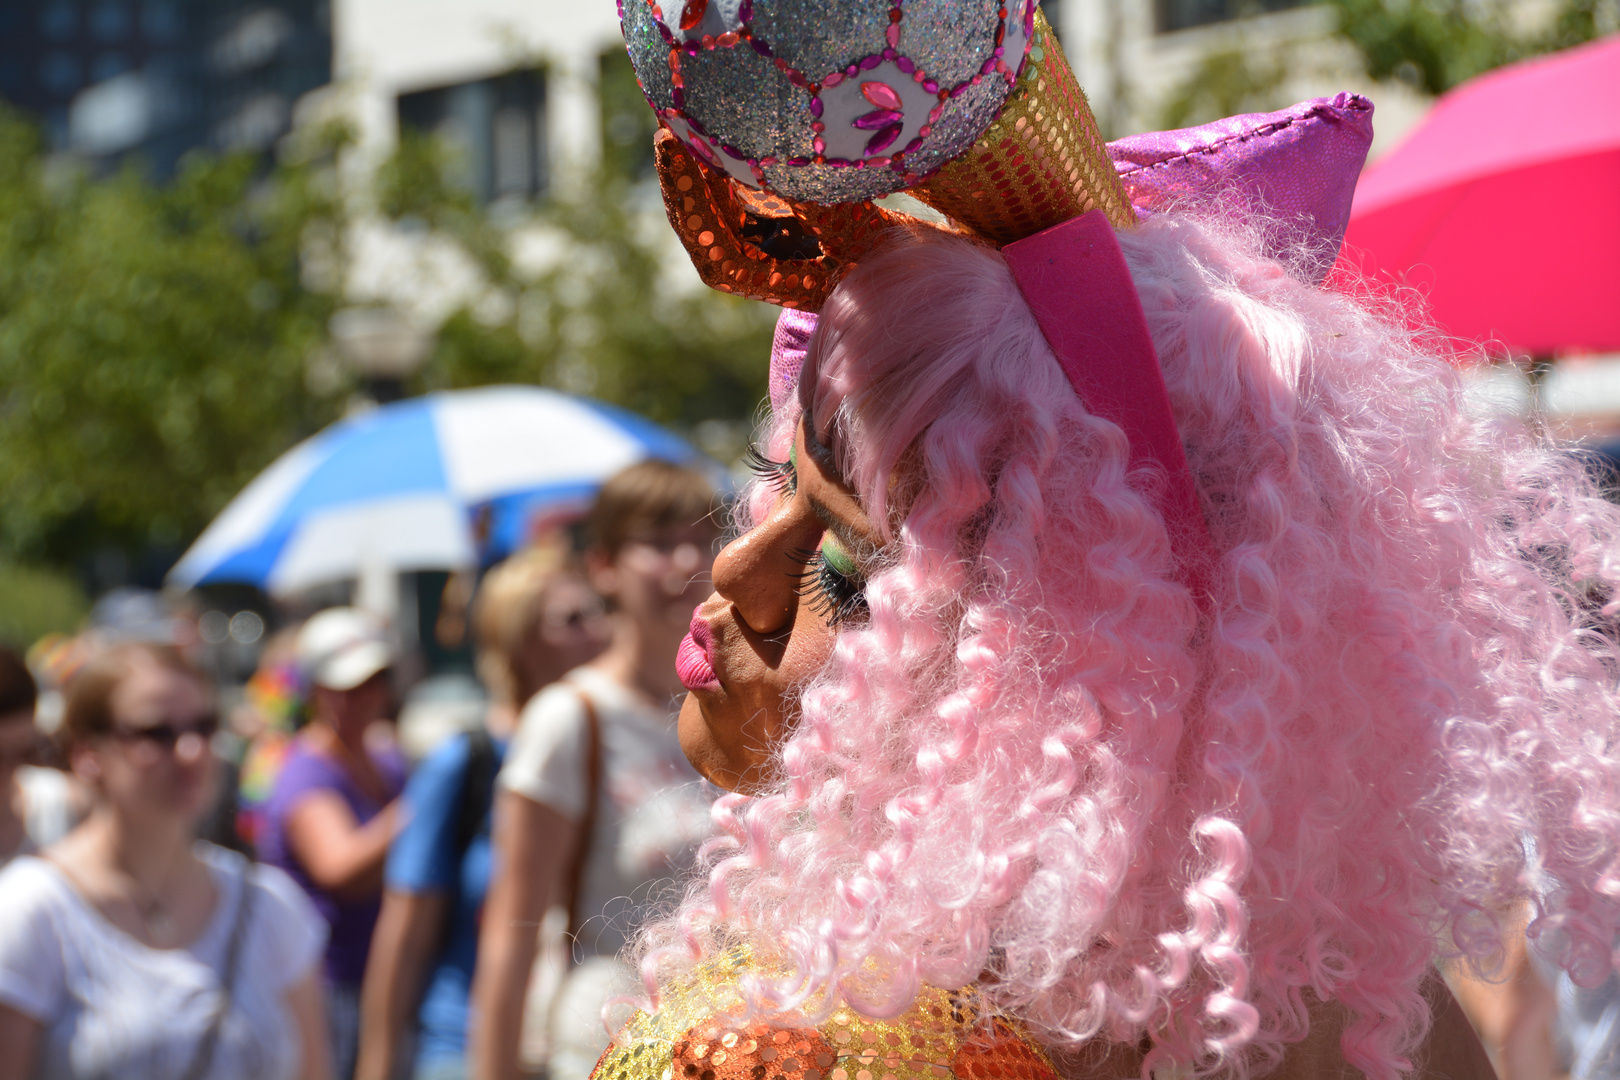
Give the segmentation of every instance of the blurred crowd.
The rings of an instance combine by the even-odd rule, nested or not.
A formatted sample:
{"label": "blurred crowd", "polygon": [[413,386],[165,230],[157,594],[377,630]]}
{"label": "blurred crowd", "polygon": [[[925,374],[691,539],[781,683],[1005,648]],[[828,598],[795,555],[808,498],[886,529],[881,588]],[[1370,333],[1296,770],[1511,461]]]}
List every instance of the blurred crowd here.
{"label": "blurred crowd", "polygon": [[220,686],[195,626],[152,598],[121,597],[82,635],[39,642],[25,658],[0,648],[0,893],[0,1077],[512,1078],[525,1075],[585,1080],[608,1041],[603,1005],[635,987],[621,954],[635,926],[670,897],[709,829],[709,790],[682,756],[675,727],[677,647],[708,584],[721,518],[716,492],[699,472],[647,461],[610,479],[582,521],[549,530],[493,568],[439,617],[471,628],[482,694],[470,709],[405,708],[411,666],[395,626],[356,606],[327,607],[269,635],[244,686]]}
{"label": "blurred crowd", "polygon": [[[677,646],[707,586],[722,519],[715,492],[698,472],[648,461],[610,479],[583,520],[543,530],[528,547],[484,572],[475,590],[450,582],[440,635],[471,631],[482,694],[471,708],[405,708],[407,667],[394,626],[355,606],[325,608],[271,633],[222,723],[221,691],[198,650],[206,635],[152,597],[113,596],[85,634],[39,642],[26,658],[0,650],[0,1077],[228,1078],[586,1080],[608,1041],[603,1007],[637,987],[622,955],[636,925],[670,898],[709,829],[709,790],[682,756],[675,725]],[[1620,981],[1582,990],[1544,963],[1522,934],[1496,978],[1446,973],[1505,1080],[1591,1079],[1611,1075],[1620,1041]]]}

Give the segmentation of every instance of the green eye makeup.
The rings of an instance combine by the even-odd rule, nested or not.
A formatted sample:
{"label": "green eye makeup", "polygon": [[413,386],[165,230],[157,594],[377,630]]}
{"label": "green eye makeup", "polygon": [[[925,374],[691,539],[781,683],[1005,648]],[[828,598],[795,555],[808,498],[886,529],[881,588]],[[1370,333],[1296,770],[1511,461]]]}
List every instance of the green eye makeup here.
{"label": "green eye makeup", "polygon": [[820,558],[835,572],[851,579],[859,578],[859,569],[853,557],[832,537],[823,538],[819,551]]}
{"label": "green eye makeup", "polygon": [[[798,549],[791,554],[802,569],[794,575],[799,581],[797,589],[800,595],[812,597],[812,607],[831,625],[835,626],[848,618],[864,616],[867,610],[864,592],[865,580],[855,557],[831,535],[826,535],[816,551]],[[797,446],[796,442],[785,461],[773,460],[752,445],[745,455],[745,464],[760,481],[782,494],[791,495],[797,491]]]}
{"label": "green eye makeup", "polygon": [[794,553],[804,569],[797,575],[799,581],[798,594],[812,598],[812,607],[829,625],[835,627],[848,619],[864,617],[868,610],[865,594],[865,580],[855,560],[846,549],[829,536],[824,538],[817,551],[800,550]]}

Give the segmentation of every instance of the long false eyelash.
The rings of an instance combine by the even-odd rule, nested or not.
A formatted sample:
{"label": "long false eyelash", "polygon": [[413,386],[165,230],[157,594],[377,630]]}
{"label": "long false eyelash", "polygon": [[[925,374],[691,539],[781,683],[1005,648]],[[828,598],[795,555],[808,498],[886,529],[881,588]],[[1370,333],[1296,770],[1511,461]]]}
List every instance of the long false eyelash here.
{"label": "long false eyelash", "polygon": [[813,595],[811,608],[832,627],[836,627],[847,619],[866,616],[868,610],[863,583],[836,571],[818,550],[798,548],[791,553],[803,568],[791,575],[797,582],[795,593],[801,596]]}
{"label": "long false eyelash", "polygon": [[744,452],[743,463],[756,477],[778,491],[791,491],[794,478],[792,463],[788,461],[777,461],[764,455],[756,445],[750,444]]}

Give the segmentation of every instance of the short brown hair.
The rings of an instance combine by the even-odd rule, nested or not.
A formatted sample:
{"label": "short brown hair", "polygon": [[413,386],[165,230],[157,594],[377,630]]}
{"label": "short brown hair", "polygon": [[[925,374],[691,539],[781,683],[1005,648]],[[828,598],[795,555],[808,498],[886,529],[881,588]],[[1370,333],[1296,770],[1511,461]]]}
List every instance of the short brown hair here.
{"label": "short brown hair", "polygon": [[163,668],[192,678],[205,687],[211,687],[210,680],[175,648],[171,646],[143,643],[131,643],[113,647],[87,661],[73,676],[67,687],[61,732],[69,748],[75,742],[110,733],[113,726],[111,699],[118,687],[135,669],[141,657]]}
{"label": "short brown hair", "polygon": [[28,712],[31,716],[36,706],[38,693],[36,683],[24,660],[10,648],[0,645],[0,718],[20,712]]}
{"label": "short brown hair", "polygon": [[627,542],[647,539],[666,528],[688,526],[707,519],[713,522],[719,503],[713,484],[698,470],[659,460],[647,460],[621,470],[604,483],[585,524],[586,549],[599,551],[613,559]]}

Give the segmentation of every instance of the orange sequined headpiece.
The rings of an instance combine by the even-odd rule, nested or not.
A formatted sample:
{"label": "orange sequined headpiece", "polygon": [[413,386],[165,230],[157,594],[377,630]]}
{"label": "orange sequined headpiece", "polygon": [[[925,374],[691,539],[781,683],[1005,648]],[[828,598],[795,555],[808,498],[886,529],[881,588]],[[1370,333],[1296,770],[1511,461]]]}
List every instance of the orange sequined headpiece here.
{"label": "orange sequined headpiece", "polygon": [[[961,154],[905,192],[945,217],[934,226],[1002,246],[1096,209],[1116,227],[1134,224],[1135,216],[1084,96],[1043,14],[1036,12],[1027,61],[996,119]],[[746,186],[723,169],[701,161],[666,127],[656,137],[657,168],[669,218],[705,283],[720,291],[808,311],[818,310],[839,279],[897,224],[918,219],[867,200],[824,205]]]}

